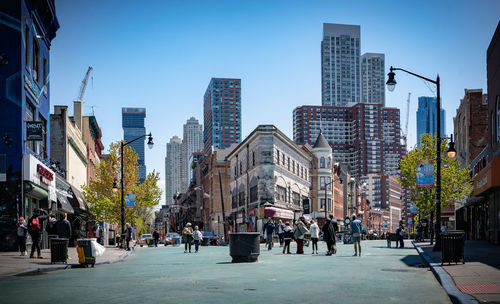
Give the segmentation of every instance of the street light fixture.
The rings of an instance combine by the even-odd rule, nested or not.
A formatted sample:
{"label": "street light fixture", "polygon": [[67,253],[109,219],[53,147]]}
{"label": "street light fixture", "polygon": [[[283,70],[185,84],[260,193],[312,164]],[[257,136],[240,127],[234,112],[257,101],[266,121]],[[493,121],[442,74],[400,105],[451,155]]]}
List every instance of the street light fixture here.
{"label": "street light fixture", "polygon": [[[441,144],[441,128],[440,124],[441,120],[440,110],[441,112],[440,95],[440,78],[438,73],[436,80],[433,80],[401,68],[395,68],[391,66],[388,75],[388,79],[386,83],[388,90],[393,92],[397,83],[395,80],[395,75],[394,71],[399,70],[407,73],[431,83],[435,84],[437,88],[436,117],[437,115],[436,128],[437,137],[436,150],[436,219],[435,230],[436,236],[436,242],[433,251],[441,251],[441,240],[440,236],[441,216],[441,152],[440,148]],[[448,155],[453,155],[454,148],[450,142],[450,147]]]}
{"label": "street light fixture", "polygon": [[[149,133],[138,137],[128,142],[121,141],[120,151],[121,161],[121,174],[120,178],[121,188],[121,233],[123,234],[125,230],[125,212],[124,191],[124,147],[138,140],[147,136],[148,136],[148,142],[147,144],[149,149],[152,149],[153,145],[154,145],[152,135],[153,134]],[[116,190],[116,183],[114,183],[113,188],[113,192],[115,188]]]}
{"label": "street light fixture", "polygon": [[116,180],[114,180],[113,183],[112,190],[113,194],[116,194],[118,190],[118,186],[116,182]]}
{"label": "street light fixture", "polygon": [[449,158],[454,158],[456,155],[456,150],[454,146],[456,144],[453,141],[453,134],[451,134],[451,137],[448,150],[447,149],[447,154]]}

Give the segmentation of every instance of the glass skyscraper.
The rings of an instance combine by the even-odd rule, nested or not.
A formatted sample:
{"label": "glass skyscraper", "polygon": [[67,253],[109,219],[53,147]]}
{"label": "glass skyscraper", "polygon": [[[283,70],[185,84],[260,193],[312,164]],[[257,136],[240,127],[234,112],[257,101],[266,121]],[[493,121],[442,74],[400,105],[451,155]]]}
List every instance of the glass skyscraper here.
{"label": "glass skyscraper", "polygon": [[[417,123],[417,143],[418,147],[421,147],[421,140],[420,138],[422,134],[431,134],[436,135],[437,129],[437,118],[436,107],[437,97],[418,97]],[[441,108],[440,111],[441,119],[440,123],[441,133],[441,138],[446,134],[445,125],[445,110]]]}
{"label": "glass skyscraper", "polygon": [[356,103],[361,102],[361,95],[360,40],[360,25],[355,25],[333,24],[325,23],[323,26],[323,39],[321,43],[322,100],[322,105],[327,106],[344,106],[351,102]]}
{"label": "glass skyscraper", "polygon": [[216,149],[224,149],[230,146],[234,143],[241,143],[241,79],[227,78],[212,78],[204,96],[204,130],[203,134],[204,148],[206,154],[212,145]]}
{"label": "glass skyscraper", "polygon": [[[146,108],[122,108],[122,125],[124,133],[124,141],[128,142],[138,137],[146,134],[145,126]],[[141,183],[145,181],[146,177],[145,154],[145,138],[132,142],[130,145],[135,151],[138,155],[139,173],[139,178]]]}

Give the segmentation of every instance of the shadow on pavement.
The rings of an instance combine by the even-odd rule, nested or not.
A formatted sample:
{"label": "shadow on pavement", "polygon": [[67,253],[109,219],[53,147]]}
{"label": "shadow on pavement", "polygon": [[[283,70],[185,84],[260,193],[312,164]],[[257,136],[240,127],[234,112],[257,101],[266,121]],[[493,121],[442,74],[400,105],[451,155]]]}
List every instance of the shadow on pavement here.
{"label": "shadow on pavement", "polygon": [[412,267],[423,268],[427,268],[427,267],[423,259],[418,255],[409,255],[402,258],[401,257],[401,261],[407,265],[407,266]]}

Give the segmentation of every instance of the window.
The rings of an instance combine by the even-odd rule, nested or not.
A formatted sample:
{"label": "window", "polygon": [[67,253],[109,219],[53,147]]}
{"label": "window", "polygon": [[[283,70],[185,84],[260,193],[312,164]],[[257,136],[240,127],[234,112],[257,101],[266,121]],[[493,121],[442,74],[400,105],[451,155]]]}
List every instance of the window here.
{"label": "window", "polygon": [[255,167],[255,152],[252,152],[252,166]]}
{"label": "window", "polygon": [[242,167],[243,169],[242,165],[242,161],[240,161],[239,165],[240,175],[244,174],[243,173]]}
{"label": "window", "polygon": [[282,165],[285,166],[285,156],[282,152]]}
{"label": "window", "polygon": [[32,47],[33,53],[33,78],[36,82],[40,83],[40,57],[39,59],[40,53],[40,49],[37,38],[35,37],[33,37],[33,49]]}
{"label": "window", "polygon": [[300,197],[299,193],[295,192],[292,192],[292,200],[293,204],[298,205],[300,204]]}
{"label": "window", "polygon": [[290,157],[287,158],[288,165],[288,167],[287,165],[289,172],[290,170]]}
{"label": "window", "polygon": [[328,157],[327,160],[327,168],[331,168],[331,157]]}
{"label": "window", "polygon": [[279,165],[280,157],[280,153],[278,149],[277,151],[277,165]]}
{"label": "window", "polygon": [[245,192],[240,192],[239,195],[239,206],[244,206],[245,204]]}
{"label": "window", "polygon": [[[25,120],[28,121],[34,121],[35,111],[34,105],[33,107],[28,98],[26,98],[26,111],[25,116],[26,114]],[[35,142],[33,141],[27,141],[26,144],[26,146],[34,152],[35,152]]]}
{"label": "window", "polygon": [[281,201],[286,202],[287,200],[287,192],[286,188],[279,186],[277,186],[276,197],[276,199]]}
{"label": "window", "polygon": [[295,173],[295,162],[296,161],[292,160],[292,172]]}
{"label": "window", "polygon": [[28,23],[26,18],[25,16],[24,32],[24,36],[25,54],[25,65],[28,66],[29,66],[29,42],[30,32]]}
{"label": "window", "polygon": [[48,69],[47,62],[47,58],[44,57],[43,60],[43,76],[42,83],[44,87],[44,90],[46,90],[45,86],[47,85],[47,73],[48,75],[47,67]]}
{"label": "window", "polygon": [[325,177],[320,177],[320,190],[324,190],[325,188]]}
{"label": "window", "polygon": [[237,197],[238,196],[234,195],[232,197],[231,207],[234,209],[238,207],[237,202]]}
{"label": "window", "polygon": [[234,177],[236,178],[238,176],[237,173],[237,165],[235,165],[234,170]]}
{"label": "window", "polygon": [[250,188],[250,202],[254,202],[258,200],[258,190],[257,186],[254,186]]}
{"label": "window", "polygon": [[325,168],[325,159],[326,158],[322,157],[320,159],[320,168]]}
{"label": "window", "polygon": [[325,200],[326,199],[322,198],[320,200],[320,210],[322,211],[326,210],[324,209],[325,207]]}

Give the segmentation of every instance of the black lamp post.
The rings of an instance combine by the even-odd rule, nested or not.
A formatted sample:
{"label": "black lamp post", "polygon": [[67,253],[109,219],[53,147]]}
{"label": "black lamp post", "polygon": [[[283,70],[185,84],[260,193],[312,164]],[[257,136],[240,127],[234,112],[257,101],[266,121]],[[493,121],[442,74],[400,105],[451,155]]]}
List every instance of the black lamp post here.
{"label": "black lamp post", "polygon": [[[394,91],[395,86],[397,82],[394,80],[395,75],[394,71],[399,70],[407,73],[434,84],[437,86],[437,100],[436,104],[437,114],[437,121],[436,131],[437,135],[436,152],[436,221],[435,228],[436,234],[436,242],[433,251],[441,251],[441,240],[440,236],[441,216],[441,148],[440,150],[441,142],[441,132],[440,121],[441,123],[440,112],[441,108],[440,101],[440,78],[438,74],[436,80],[433,80],[414,73],[401,68],[393,68],[391,65],[388,75],[389,78],[386,83],[389,91]],[[449,153],[451,149],[455,150],[450,142],[450,149],[447,149]],[[448,153],[449,156],[453,154]]]}
{"label": "black lamp post", "polygon": [[[131,143],[136,141],[147,136],[148,136],[148,142],[147,144],[149,149],[152,149],[153,145],[154,145],[152,135],[153,134],[149,133],[138,137],[128,142],[126,142],[122,141],[121,144],[120,148],[121,166],[121,174],[120,178],[121,188],[121,233],[123,234],[125,230],[125,213],[124,190],[124,154],[123,150],[125,146],[131,144]],[[115,188],[116,183],[114,183],[113,190],[117,188]]]}

